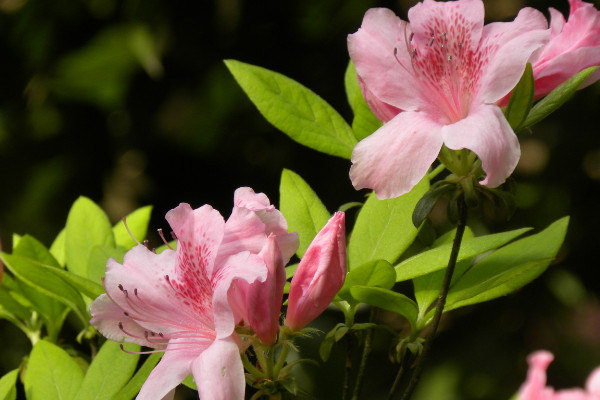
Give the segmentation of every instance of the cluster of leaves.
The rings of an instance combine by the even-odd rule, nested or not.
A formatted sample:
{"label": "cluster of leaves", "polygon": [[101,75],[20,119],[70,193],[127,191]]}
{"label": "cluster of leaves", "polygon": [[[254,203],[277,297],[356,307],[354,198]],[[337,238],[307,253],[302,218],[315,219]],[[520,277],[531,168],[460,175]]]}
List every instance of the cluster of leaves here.
{"label": "cluster of leaves", "polygon": [[[14,246],[11,254],[4,252],[0,253],[0,258],[12,274],[4,273],[0,290],[0,317],[8,320],[24,332],[33,344],[31,354],[21,367],[27,399],[76,399],[97,398],[97,393],[102,393],[103,398],[110,399],[118,395],[119,399],[133,398],[161,356],[152,354],[136,372],[140,354],[127,354],[114,342],[106,341],[90,361],[89,354],[79,352],[75,348],[59,346],[64,342],[60,335],[67,316],[71,313],[76,316],[73,326],[81,331],[78,337],[80,342],[85,338],[94,347],[99,338],[93,327],[89,325],[89,304],[104,291],[102,281],[107,260],[111,257],[121,261],[125,252],[136,244],[122,222],[112,227],[103,210],[88,198],[80,197],[73,205],[69,213],[65,227],[48,248],[33,237],[28,235],[13,237]],[[136,210],[127,217],[127,224],[134,238],[145,238],[152,208],[148,206]],[[0,379],[0,400],[12,400],[16,398],[16,380],[20,369],[15,369]],[[140,351],[139,346],[129,345],[125,348],[131,352]]]}

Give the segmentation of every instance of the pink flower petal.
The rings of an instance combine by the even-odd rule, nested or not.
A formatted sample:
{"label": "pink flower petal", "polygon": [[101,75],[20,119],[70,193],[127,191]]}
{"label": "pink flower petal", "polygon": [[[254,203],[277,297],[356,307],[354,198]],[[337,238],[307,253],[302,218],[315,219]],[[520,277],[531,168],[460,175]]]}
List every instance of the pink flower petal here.
{"label": "pink flower petal", "polygon": [[419,112],[402,112],[374,133],[360,142],[354,149],[352,155],[353,164],[350,170],[350,177],[355,189],[368,188],[374,189],[378,198],[383,199],[396,197],[408,192],[420,181],[427,172],[430,166],[437,157],[442,145],[441,127]]}
{"label": "pink flower petal", "polygon": [[526,382],[520,388],[518,396],[519,400],[550,400],[552,393],[545,389],[546,382],[546,371],[549,365],[552,361],[554,357],[550,352],[544,351],[537,351],[529,356],[527,360],[529,365],[529,369]]}
{"label": "pink flower petal", "polygon": [[192,370],[199,394],[200,399],[205,400],[243,400],[245,392],[245,382],[244,371],[240,356],[239,349],[236,343],[230,338],[218,339],[194,361],[192,366]]}
{"label": "pink flower petal", "polygon": [[585,386],[588,393],[599,398],[600,398],[600,367],[598,367],[592,371],[587,380]]}
{"label": "pink flower petal", "polygon": [[[192,363],[198,358],[200,354],[211,343],[209,343],[201,349],[196,348],[192,351],[188,350],[177,350],[167,351],[148,377],[135,400],[157,400],[173,398],[175,388],[192,372]],[[168,348],[175,348],[179,345],[170,343]]]}
{"label": "pink flower petal", "polygon": [[411,69],[411,59],[410,50],[406,45],[411,32],[407,28],[407,24],[395,15],[391,10],[383,8],[376,8],[367,10],[360,29],[354,34],[348,36],[348,45],[350,56],[355,65],[358,77],[363,80],[374,97],[397,108],[407,110],[414,110],[422,104],[421,99],[414,94],[419,92],[420,87]]}
{"label": "pink flower petal", "polygon": [[511,91],[518,82],[523,73],[527,62],[533,53],[547,43],[550,33],[547,28],[547,21],[539,11],[531,8],[523,8],[513,22],[489,24],[485,26],[480,46],[483,54],[488,57],[488,64],[482,71],[481,84],[479,99],[486,103],[495,103]]}
{"label": "pink flower petal", "polygon": [[496,187],[503,183],[515,168],[520,156],[520,146],[518,140],[499,107],[494,105],[480,105],[471,115],[451,125],[447,125],[442,128],[444,142],[448,148],[456,150],[466,148],[475,152],[482,161],[482,166],[487,175],[481,184],[491,187]]}

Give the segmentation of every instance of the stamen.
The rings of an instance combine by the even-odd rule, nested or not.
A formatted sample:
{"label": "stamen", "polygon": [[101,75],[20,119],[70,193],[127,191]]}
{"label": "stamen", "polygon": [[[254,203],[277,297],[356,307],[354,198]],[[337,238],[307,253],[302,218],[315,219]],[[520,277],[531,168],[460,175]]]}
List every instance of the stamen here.
{"label": "stamen", "polygon": [[123,217],[122,220],[125,227],[130,236],[138,245],[141,244],[134,235],[133,235],[126,222],[126,217]]}
{"label": "stamen", "polygon": [[168,248],[172,250],[174,250],[167,241],[163,233],[163,230],[161,229],[159,229],[157,230],[160,237]]}

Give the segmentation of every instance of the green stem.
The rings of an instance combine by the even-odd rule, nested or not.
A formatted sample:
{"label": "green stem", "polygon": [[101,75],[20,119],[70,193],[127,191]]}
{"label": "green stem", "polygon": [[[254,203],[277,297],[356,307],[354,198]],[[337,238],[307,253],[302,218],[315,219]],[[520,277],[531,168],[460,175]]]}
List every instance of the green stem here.
{"label": "green stem", "polygon": [[391,389],[388,396],[388,400],[392,399],[405,373],[408,369],[409,364],[414,360],[412,353],[407,351],[403,356],[400,363],[400,367],[394,381]]}
{"label": "green stem", "polygon": [[426,358],[430,349],[442,316],[453,273],[455,268],[462,240],[466,225],[467,215],[467,209],[463,195],[458,200],[458,210],[459,214],[456,232],[450,257],[436,306],[435,312],[431,324],[432,328],[427,337],[421,355],[418,359],[410,381],[407,388],[402,396],[402,400],[408,400],[411,396],[418,382],[423,369]]}
{"label": "green stem", "polygon": [[[363,351],[363,352],[360,364],[354,389],[352,400],[357,400],[361,390],[365,374],[367,361],[372,349],[372,344],[374,328],[368,328]],[[372,306],[370,314],[369,322],[373,323],[376,318],[376,308]]]}
{"label": "green stem", "polygon": [[428,179],[431,180],[432,180],[438,175],[446,168],[444,164],[439,164],[434,170],[428,174]]}
{"label": "green stem", "polygon": [[355,339],[353,334],[348,334],[350,335],[346,335],[347,346],[346,355],[346,361],[344,371],[343,387],[342,396],[342,400],[346,400],[348,398],[349,388],[349,379],[352,369],[352,359],[354,351],[355,345]]}
{"label": "green stem", "polygon": [[279,357],[273,369],[273,376],[274,380],[277,380],[280,372],[284,365],[286,361],[289,350],[289,346],[284,342],[283,347],[280,352]]}
{"label": "green stem", "polygon": [[253,375],[260,378],[265,378],[265,376],[264,372],[260,371],[252,364],[248,358],[246,352],[242,353],[242,359],[243,365],[248,372]]}

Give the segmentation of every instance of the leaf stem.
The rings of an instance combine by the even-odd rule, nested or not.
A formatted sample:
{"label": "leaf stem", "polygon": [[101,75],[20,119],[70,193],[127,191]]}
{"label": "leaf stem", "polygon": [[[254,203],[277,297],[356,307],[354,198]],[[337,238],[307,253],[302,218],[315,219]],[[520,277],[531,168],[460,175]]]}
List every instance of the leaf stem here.
{"label": "leaf stem", "polygon": [[434,315],[431,324],[431,329],[427,337],[421,354],[418,359],[410,381],[401,399],[408,400],[411,396],[420,378],[424,365],[426,359],[439,325],[445,304],[457,259],[466,225],[467,217],[467,208],[464,197],[461,195],[458,200],[458,217],[456,233],[454,239],[450,257],[436,306]]}

